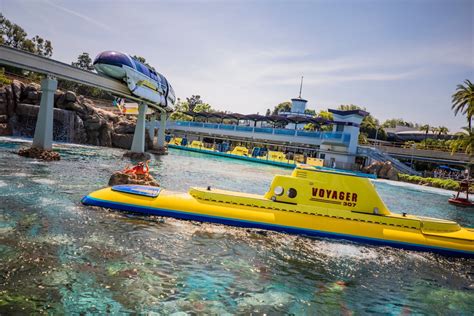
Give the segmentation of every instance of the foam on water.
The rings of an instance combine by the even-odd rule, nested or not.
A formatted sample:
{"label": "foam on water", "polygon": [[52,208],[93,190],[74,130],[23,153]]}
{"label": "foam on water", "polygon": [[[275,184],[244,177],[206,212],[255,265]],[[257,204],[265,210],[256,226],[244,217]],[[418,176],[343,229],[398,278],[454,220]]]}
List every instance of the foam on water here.
{"label": "foam on water", "polygon": [[16,172],[12,174],[11,175],[11,176],[16,177],[30,177],[33,175],[31,174],[30,174],[22,172]]}
{"label": "foam on water", "polygon": [[57,181],[50,179],[45,178],[41,178],[39,179],[32,179],[33,182],[40,184],[48,185],[52,185],[56,183],[57,183]]}
{"label": "foam on water", "polygon": [[13,136],[0,136],[0,142],[11,143],[32,143],[32,141],[30,138],[26,138]]}
{"label": "foam on water", "polygon": [[359,260],[374,259],[379,257],[379,255],[376,250],[377,249],[372,249],[365,246],[352,244],[347,244],[343,242],[330,242],[322,241],[318,242],[315,250],[324,255],[335,258],[341,257],[345,257]]}

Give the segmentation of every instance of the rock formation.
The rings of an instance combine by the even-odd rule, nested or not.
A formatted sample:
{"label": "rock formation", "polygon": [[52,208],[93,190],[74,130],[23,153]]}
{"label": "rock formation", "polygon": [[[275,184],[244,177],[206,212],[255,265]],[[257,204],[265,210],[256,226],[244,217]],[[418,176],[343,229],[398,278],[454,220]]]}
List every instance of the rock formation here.
{"label": "rock formation", "polygon": [[[130,150],[137,118],[123,116],[98,108],[93,101],[70,91],[57,90],[54,99],[54,110],[53,139],[63,141],[109,147],[116,147]],[[34,130],[41,97],[40,85],[36,83],[24,83],[14,79],[11,84],[0,86],[0,136],[16,135],[30,137],[34,136]],[[152,141],[146,132],[146,148],[152,148]]]}
{"label": "rock formation", "polygon": [[362,171],[366,173],[375,174],[379,178],[394,180],[398,180],[398,175],[399,171],[394,167],[390,161],[383,162],[377,161],[374,162],[368,166],[364,167]]}
{"label": "rock formation", "polygon": [[60,156],[58,152],[50,151],[32,147],[28,148],[23,148],[19,150],[18,155],[30,158],[34,158],[46,161],[56,161],[60,160]]}
{"label": "rock formation", "polygon": [[128,174],[118,171],[120,172],[116,172],[110,177],[108,185],[111,186],[123,184],[135,184],[144,185],[155,186],[159,187],[160,186],[158,182],[150,175],[149,174],[147,178],[143,175],[138,175]]}

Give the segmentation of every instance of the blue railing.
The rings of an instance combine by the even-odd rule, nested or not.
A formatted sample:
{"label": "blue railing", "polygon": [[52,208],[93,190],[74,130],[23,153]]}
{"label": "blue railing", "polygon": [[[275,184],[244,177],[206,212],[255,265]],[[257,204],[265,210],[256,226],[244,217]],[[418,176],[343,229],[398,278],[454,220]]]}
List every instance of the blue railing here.
{"label": "blue railing", "polygon": [[254,127],[254,132],[259,133],[264,133],[273,134],[273,128],[268,128]]}
{"label": "blue railing", "polygon": [[310,131],[298,130],[297,132],[297,136],[310,137],[321,138],[321,132],[314,132]]}
{"label": "blue railing", "polygon": [[253,131],[253,127],[247,126],[236,126],[236,131],[252,132]]}
{"label": "blue railing", "polygon": [[234,125],[227,124],[207,123],[187,121],[175,121],[169,123],[173,124],[173,123],[177,126],[181,126],[205,128],[226,130],[230,130],[242,132],[263,133],[268,134],[283,135],[299,137],[308,137],[320,139],[324,141],[340,143],[349,144],[351,138],[350,134],[338,132],[322,132],[299,130],[275,128],[263,127],[257,127]]}
{"label": "blue railing", "polygon": [[322,134],[324,140],[337,140],[342,139],[343,135],[342,133],[338,132],[327,132]]}
{"label": "blue railing", "polygon": [[295,136],[296,130],[286,129],[274,129],[274,134],[283,135],[288,135]]}
{"label": "blue railing", "polygon": [[210,128],[217,129],[219,128],[219,124],[207,123],[203,123],[203,127],[206,128]]}
{"label": "blue railing", "polygon": [[236,129],[236,125],[230,125],[224,124],[220,124],[219,129],[230,130],[234,130]]}
{"label": "blue railing", "polygon": [[196,127],[203,127],[203,123],[197,122],[189,122],[189,126]]}

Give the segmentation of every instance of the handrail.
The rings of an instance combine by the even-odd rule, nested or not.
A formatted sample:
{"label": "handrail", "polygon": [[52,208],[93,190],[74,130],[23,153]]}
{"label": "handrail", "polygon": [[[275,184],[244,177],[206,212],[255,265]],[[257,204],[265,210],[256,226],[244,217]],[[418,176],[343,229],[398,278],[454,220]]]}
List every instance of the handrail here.
{"label": "handrail", "polygon": [[[410,149],[413,147],[408,145],[403,143],[387,142],[379,142],[375,140],[369,140],[368,143],[371,146],[378,147],[399,148],[406,149]],[[441,152],[451,152],[451,149],[448,147],[444,147],[433,145],[423,145],[420,143],[416,143],[416,142],[411,145],[414,145],[416,150],[427,150]],[[461,150],[459,150],[454,153],[463,153],[463,150],[459,149]]]}
{"label": "handrail", "polygon": [[309,131],[288,129],[264,127],[257,127],[237,125],[216,123],[211,123],[188,121],[168,121],[168,126],[177,125],[175,126],[204,128],[226,130],[241,132],[259,133],[297,137],[309,137],[324,140],[341,142],[345,144],[350,143],[350,134],[339,132],[315,132]]}

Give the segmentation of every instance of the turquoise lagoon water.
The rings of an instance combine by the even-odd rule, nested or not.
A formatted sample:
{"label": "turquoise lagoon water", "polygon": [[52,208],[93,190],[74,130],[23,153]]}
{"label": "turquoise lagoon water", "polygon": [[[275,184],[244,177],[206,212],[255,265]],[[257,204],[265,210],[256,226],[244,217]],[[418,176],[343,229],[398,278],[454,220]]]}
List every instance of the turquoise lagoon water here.
{"label": "turquoise lagoon water", "polygon": [[[437,255],[323,239],[312,239],[291,235],[155,217],[143,217],[80,205],[82,196],[105,185],[111,173],[124,167],[128,162],[120,158],[124,151],[114,149],[60,144],[56,146],[62,157],[60,162],[46,163],[17,156],[12,152],[29,143],[18,139],[0,138],[0,314],[125,314],[129,313],[191,315],[259,314],[330,315],[370,314],[385,315],[472,315],[474,311],[474,274],[473,259],[449,258]],[[172,150],[168,156],[159,157],[152,161],[152,173],[167,188],[184,192],[190,186],[210,186],[255,193],[264,193],[275,173],[290,174],[290,170],[264,165],[176,150]],[[474,212],[447,205],[449,192],[378,180],[374,183],[391,210],[452,219],[466,226],[474,226]]]}

